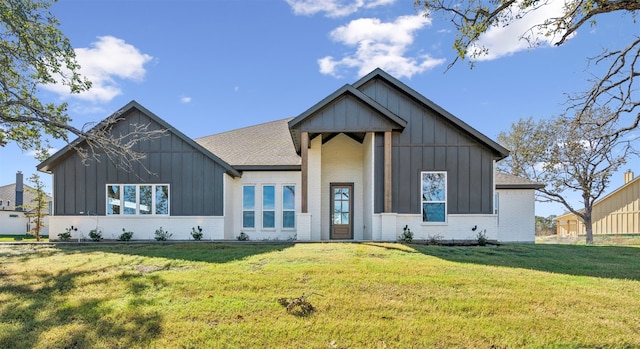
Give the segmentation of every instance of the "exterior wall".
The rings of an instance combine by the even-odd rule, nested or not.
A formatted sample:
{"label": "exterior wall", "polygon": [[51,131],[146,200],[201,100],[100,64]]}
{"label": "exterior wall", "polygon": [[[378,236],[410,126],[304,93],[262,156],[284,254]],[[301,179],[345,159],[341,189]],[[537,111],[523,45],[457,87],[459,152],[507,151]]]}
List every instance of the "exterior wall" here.
{"label": "exterior wall", "polygon": [[322,146],[322,171],[321,198],[321,240],[330,240],[330,222],[331,218],[330,205],[330,183],[354,183],[352,196],[353,198],[353,240],[362,240],[364,236],[364,191],[363,168],[364,158],[363,145],[341,133]]}
{"label": "exterior wall", "polygon": [[[25,234],[30,230],[29,222],[29,218],[25,216],[24,212],[14,211],[0,211],[0,235],[18,235]],[[48,235],[49,229],[49,218],[48,216],[44,218],[44,227],[41,228],[41,235]]]}
{"label": "exterior wall", "polygon": [[[373,79],[359,88],[362,92],[407,121],[407,126],[402,133],[394,133],[392,137],[392,211],[403,214],[420,213],[420,171],[446,171],[448,187],[447,208],[449,214],[492,214],[494,185],[493,178],[493,165],[494,155],[491,150],[450,123],[436,111],[425,107],[380,79]],[[376,136],[376,184],[375,213],[381,213],[384,193],[381,189],[383,179],[380,168],[383,164],[383,136],[379,132]]]}
{"label": "exterior wall", "polygon": [[[640,179],[633,182],[629,183],[598,202],[593,206],[592,217],[593,234],[640,234]],[[586,234],[586,229],[584,223],[576,216],[572,214],[567,214],[557,218],[557,231],[559,236],[574,236]]]}
{"label": "exterior wall", "polygon": [[531,189],[498,189],[497,193],[499,197],[498,214],[498,241],[505,242],[535,242],[535,190]]}
{"label": "exterior wall", "polygon": [[[423,240],[438,239],[444,241],[460,240],[459,241],[469,240],[476,241],[478,232],[484,231],[488,240],[498,240],[498,231],[497,216],[489,214],[457,215],[448,215],[448,222],[441,224],[423,224],[421,215],[403,214],[387,214],[383,213],[374,215],[374,227],[381,230],[373,232],[374,236],[381,236],[380,240],[387,241],[395,241],[399,235],[401,235],[405,226],[406,226],[413,232],[415,240]],[[390,215],[395,224],[390,227],[383,224],[386,215]],[[471,230],[474,226],[478,226],[475,231]],[[395,229],[395,231],[389,231],[389,229]]]}
{"label": "exterior wall", "polygon": [[[54,206],[54,215],[59,216],[66,215],[73,216],[85,211],[104,216],[106,211],[106,184],[170,184],[170,216],[223,216],[223,176],[225,169],[194,147],[175,134],[169,132],[165,137],[139,144],[136,150],[143,152],[148,156],[138,164],[134,164],[133,171],[128,173],[118,169],[103,156],[101,162],[91,161],[85,165],[77,153],[71,151],[53,170]],[[127,132],[130,124],[150,124],[150,129],[162,128],[150,118],[136,109],[132,109],[125,116],[128,120],[117,125],[114,132]]]}
{"label": "exterior wall", "polygon": [[235,239],[237,235],[233,235],[238,231],[235,223],[238,219],[242,219],[241,217],[242,213],[236,210],[236,201],[241,200],[241,196],[237,198],[236,187],[237,185],[232,177],[226,174],[224,176],[224,196],[225,200],[224,205],[224,240],[231,240]]}
{"label": "exterior wall", "polygon": [[222,240],[224,236],[224,217],[211,217],[199,216],[179,217],[171,216],[159,217],[137,216],[98,216],[79,215],[75,216],[49,216],[50,227],[49,232],[50,239],[54,240],[58,239],[58,234],[63,232],[72,226],[78,230],[71,230],[72,240],[87,240],[89,232],[97,227],[102,233],[103,239],[117,239],[122,233],[123,228],[134,233],[131,240],[155,240],[155,230],[161,228],[172,235],[169,240],[192,240],[191,233],[192,229],[200,226],[203,230],[202,240]]}
{"label": "exterior wall", "polygon": [[[234,212],[229,216],[233,219],[225,219],[226,222],[232,221],[231,225],[225,225],[225,239],[235,239],[242,232],[249,235],[250,240],[291,240],[297,238],[297,229],[282,228],[282,185],[295,185],[296,189],[295,196],[295,201],[296,213],[300,213],[301,203],[301,175],[299,171],[245,171],[241,178],[230,179],[228,182],[227,194],[233,198],[232,205],[230,208]],[[275,228],[262,228],[262,185],[275,185]],[[255,185],[255,228],[243,228],[242,223],[243,185]]]}

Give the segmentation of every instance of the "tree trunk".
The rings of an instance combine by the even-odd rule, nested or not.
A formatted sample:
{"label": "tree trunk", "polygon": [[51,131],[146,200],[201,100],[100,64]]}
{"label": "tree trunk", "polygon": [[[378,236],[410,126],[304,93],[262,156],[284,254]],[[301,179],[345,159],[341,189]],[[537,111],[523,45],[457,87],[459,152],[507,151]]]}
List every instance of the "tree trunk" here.
{"label": "tree trunk", "polygon": [[585,227],[586,233],[586,244],[592,244],[594,243],[593,238],[593,232],[592,221],[591,210],[590,208],[585,210],[585,214],[583,219]]}

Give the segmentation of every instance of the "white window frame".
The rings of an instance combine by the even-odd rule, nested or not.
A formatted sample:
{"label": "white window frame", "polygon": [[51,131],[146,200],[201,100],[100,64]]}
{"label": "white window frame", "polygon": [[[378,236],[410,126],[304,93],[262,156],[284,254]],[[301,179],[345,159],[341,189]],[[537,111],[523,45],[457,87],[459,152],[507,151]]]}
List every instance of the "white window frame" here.
{"label": "white window frame", "polygon": [[[419,194],[420,200],[420,212],[421,216],[422,224],[446,224],[448,221],[448,207],[447,198],[448,192],[447,188],[448,182],[448,175],[446,171],[420,171],[420,184],[419,188],[420,192]],[[436,200],[430,200],[428,201],[423,199],[423,180],[424,174],[444,174],[444,201]],[[425,221],[424,206],[425,203],[444,203],[444,221]]]}
{"label": "white window frame", "polygon": [[[246,184],[242,185],[242,214],[241,218],[242,224],[243,229],[255,229],[256,225],[256,185],[254,184]],[[251,209],[245,209],[245,204],[244,193],[245,187],[252,187],[253,189],[253,208]],[[253,226],[245,226],[245,221],[244,216],[245,212],[253,212]]]}
{"label": "white window frame", "polygon": [[[145,183],[139,184],[117,183],[108,183],[105,187],[106,198],[105,207],[105,215],[110,216],[170,216],[170,204],[171,192],[170,185],[166,183]],[[140,186],[150,186],[152,191],[151,205],[152,205],[150,213],[141,214],[140,203]],[[124,187],[129,186],[135,187],[135,213],[131,213],[125,214],[124,199]],[[167,213],[156,213],[156,193],[157,187],[167,186]],[[119,213],[109,213],[110,199],[108,193],[109,188],[114,186],[118,186],[118,198],[113,198],[118,204],[120,208]],[[129,207],[130,209],[134,207]]]}
{"label": "white window frame", "polygon": [[[281,225],[283,230],[289,229],[293,231],[296,227],[296,194],[297,196],[296,189],[297,191],[296,186],[295,184],[283,184],[281,189],[282,193],[282,220]],[[293,198],[293,208],[285,208],[285,199],[284,201],[285,189],[287,187],[293,187],[294,191],[292,192],[294,193]],[[286,212],[293,212],[293,226],[291,227],[285,227],[284,225],[285,221],[284,214]]]}
{"label": "white window frame", "polygon": [[[262,224],[262,229],[268,230],[272,230],[276,228],[276,207],[277,196],[276,185],[272,184],[261,184],[262,193],[261,197],[262,199],[261,206],[262,210],[261,214]],[[265,189],[268,187],[273,188],[273,207],[269,209],[265,208]],[[273,214],[273,226],[265,226],[265,213],[270,212]]]}

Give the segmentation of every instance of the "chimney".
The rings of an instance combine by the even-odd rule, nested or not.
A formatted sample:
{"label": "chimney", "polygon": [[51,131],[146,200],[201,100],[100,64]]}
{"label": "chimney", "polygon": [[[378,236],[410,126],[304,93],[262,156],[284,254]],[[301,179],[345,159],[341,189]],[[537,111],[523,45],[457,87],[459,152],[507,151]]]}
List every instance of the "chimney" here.
{"label": "chimney", "polygon": [[16,172],[16,195],[14,204],[16,212],[17,211],[23,211],[22,204],[23,206],[23,175],[21,171]]}
{"label": "chimney", "polygon": [[634,178],[634,174],[631,170],[627,170],[624,174],[624,184],[626,184],[633,180]]}

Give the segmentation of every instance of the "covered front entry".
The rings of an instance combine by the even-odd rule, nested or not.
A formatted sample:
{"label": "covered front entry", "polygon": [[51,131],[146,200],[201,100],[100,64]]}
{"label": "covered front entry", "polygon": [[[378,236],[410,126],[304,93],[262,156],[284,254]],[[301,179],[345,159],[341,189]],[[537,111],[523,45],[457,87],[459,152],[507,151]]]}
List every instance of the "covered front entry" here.
{"label": "covered front entry", "polygon": [[330,233],[330,239],[353,239],[353,216],[354,212],[353,207],[353,183],[331,183],[330,198],[331,205],[330,210],[331,214]]}

